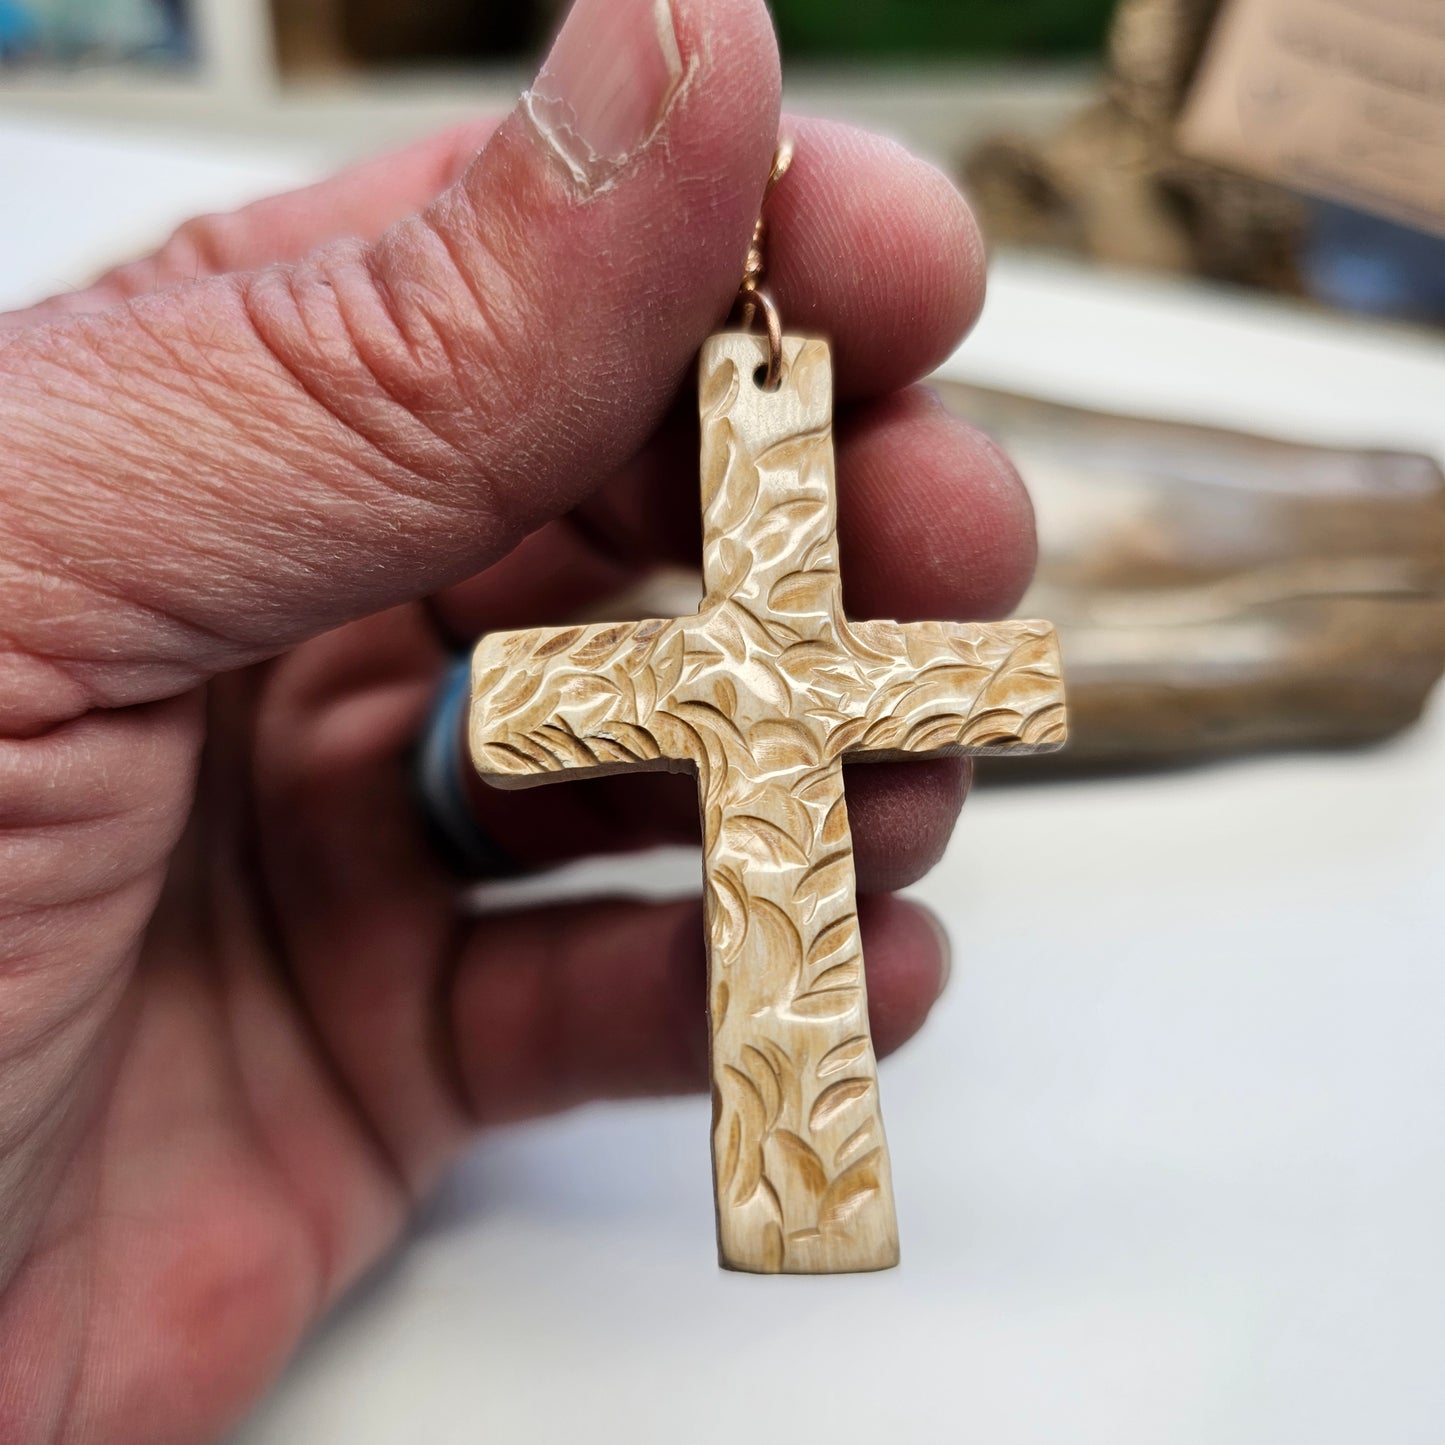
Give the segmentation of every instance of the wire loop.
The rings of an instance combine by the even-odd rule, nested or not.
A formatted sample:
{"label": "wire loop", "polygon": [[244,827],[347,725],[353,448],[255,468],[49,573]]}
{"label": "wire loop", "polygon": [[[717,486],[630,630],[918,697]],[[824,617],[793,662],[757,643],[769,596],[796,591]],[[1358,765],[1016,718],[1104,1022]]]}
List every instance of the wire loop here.
{"label": "wire loop", "polygon": [[[738,294],[743,330],[751,330],[755,319],[761,313],[767,338],[768,354],[761,387],[773,392],[780,385],[783,365],[781,320],[776,305],[761,285],[766,271],[766,248],[767,230],[765,216],[761,213],[756,223],[746,259]],[[791,137],[783,136],[776,149],[763,200],[764,209],[773,190],[793,162],[794,148]]]}
{"label": "wire loop", "polygon": [[759,287],[750,287],[741,292],[743,308],[742,324],[745,330],[751,330],[756,315],[761,312],[763,318],[768,351],[766,363],[758,369],[765,374],[758,384],[766,391],[776,391],[781,383],[783,361],[782,328],[778,310],[767,291]]}

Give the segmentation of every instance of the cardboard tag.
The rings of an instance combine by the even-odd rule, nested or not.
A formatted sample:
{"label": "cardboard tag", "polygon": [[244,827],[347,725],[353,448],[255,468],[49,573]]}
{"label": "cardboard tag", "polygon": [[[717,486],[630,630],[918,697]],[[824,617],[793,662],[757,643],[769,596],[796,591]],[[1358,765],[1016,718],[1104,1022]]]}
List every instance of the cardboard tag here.
{"label": "cardboard tag", "polygon": [[1179,125],[1177,141],[1183,153],[1445,234],[1445,0],[1225,0]]}

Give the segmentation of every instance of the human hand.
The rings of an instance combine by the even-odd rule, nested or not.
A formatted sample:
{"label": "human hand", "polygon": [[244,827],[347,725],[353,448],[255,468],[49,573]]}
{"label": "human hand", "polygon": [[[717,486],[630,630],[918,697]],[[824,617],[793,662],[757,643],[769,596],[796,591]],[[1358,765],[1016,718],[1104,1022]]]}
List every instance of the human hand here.
{"label": "human hand", "polygon": [[[700,907],[613,901],[465,918],[457,884],[427,848],[408,762],[450,650],[488,628],[553,624],[699,545],[692,356],[729,310],[779,128],[777,56],[762,0],[673,0],[674,40],[648,0],[581,0],[530,99],[496,129],[471,126],[288,197],[188,225],[154,257],[3,322],[0,360],[0,1440],[165,1444],[213,1438],[268,1384],[309,1326],[394,1239],[409,1209],[480,1126],[596,1099],[692,1089],[706,1082]],[[1015,475],[994,450],[911,385],[954,347],[982,301],[982,250],[966,208],[943,178],[891,145],[838,125],[790,120],[798,159],[771,203],[770,284],[790,327],[831,337],[837,378],[842,571],[854,616],[986,618],[1015,603],[1032,564],[1032,517]],[[875,1040],[882,1052],[917,1029],[943,982],[944,946],[927,914],[888,892],[918,878],[942,851],[967,782],[961,763],[851,767],[848,780]],[[650,775],[575,782],[521,795],[479,789],[474,802],[486,831],[528,866],[695,836],[691,780]]]}

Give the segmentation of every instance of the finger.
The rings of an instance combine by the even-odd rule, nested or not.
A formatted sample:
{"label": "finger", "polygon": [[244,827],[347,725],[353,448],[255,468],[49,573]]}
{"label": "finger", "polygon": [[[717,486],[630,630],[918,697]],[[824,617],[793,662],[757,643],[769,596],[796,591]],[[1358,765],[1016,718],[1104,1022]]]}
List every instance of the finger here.
{"label": "finger", "polygon": [[773,293],[789,330],[821,333],[832,341],[837,392],[842,399],[882,395],[920,379],[952,353],[977,318],[984,300],[985,260],[982,236],[965,199],[944,174],[893,142],[842,123],[789,117],[786,123],[796,141],[795,160],[769,200],[766,285]]}
{"label": "finger", "polygon": [[0,687],[0,727],[37,729],[96,705],[121,705],[183,689],[207,674],[265,656],[326,628],[474,573],[576,502],[639,448],[678,387],[699,341],[729,305],[777,135],[778,66],[772,30],[760,0],[579,0],[533,89],[454,188],[372,246],[337,242],[302,262],[166,291],[100,313],[9,337],[0,351],[0,419],[12,506],[0,538],[8,654]]}
{"label": "finger", "polygon": [[[551,867],[585,857],[629,852],[662,845],[696,845],[700,837],[696,780],[692,776],[646,773],[557,782],[535,789],[509,791],[490,787],[468,766],[463,769],[469,809],[483,836],[524,870]],[[966,759],[910,760],[906,765],[859,763],[848,765],[845,776],[858,890],[865,893],[889,892],[918,882],[943,855],[967,793],[971,774]]]}
{"label": "finger", "polygon": [[[425,704],[427,631],[415,609],[399,609],[296,650],[275,668],[256,722],[257,816],[267,883],[287,969],[332,1064],[414,1186],[424,1188],[463,1138],[486,1083],[485,1117],[541,1111],[547,1091],[489,1070],[484,1052],[512,1048],[512,1027],[526,1029],[518,1063],[531,1079],[546,1074],[545,1049],[573,1092],[602,1093],[604,1086],[631,1093],[697,1086],[702,1077],[702,922],[698,904],[600,904],[538,909],[458,924],[454,886],[441,876],[424,838],[407,759]],[[942,947],[926,915],[889,897],[860,900],[872,1015],[880,1052],[896,1046],[916,1030],[939,986]],[[651,1018],[629,1081],[614,1055],[583,1048],[574,1060],[561,1051],[564,1039],[583,1030],[589,1009],[598,1032],[591,1048],[603,1049],[609,1033]],[[548,1008],[560,1027],[547,1045]],[[358,688],[355,675],[370,669],[373,685]],[[679,1055],[675,1025],[689,1042]]]}
{"label": "finger", "polygon": [[[844,124],[788,115],[782,127],[797,143],[797,157],[784,186],[770,199],[769,282],[790,323],[833,338],[840,398],[882,394],[924,375],[954,348],[976,319],[984,297],[984,253],[981,235],[967,203],[946,176],[893,142]],[[18,327],[98,310],[169,286],[301,259],[309,252],[343,236],[371,240],[458,180],[498,123],[491,117],[464,123],[387,154],[367,159],[315,184],[255,202],[233,212],[205,215],[186,221],[155,253],[115,268],[89,286],[0,317],[0,327]],[[856,259],[844,273],[843,258]]]}
{"label": "finger", "polygon": [[[840,397],[879,395],[924,375],[953,350],[978,317],[984,294],[984,247],[967,202],[945,175],[893,142],[845,124],[787,115],[782,126],[799,147],[786,184],[770,199],[769,282],[790,322],[833,338]],[[0,317],[0,327],[17,327],[97,310],[173,285],[300,259],[312,250],[344,236],[371,240],[458,180],[498,123],[491,116],[456,126],[390,153],[362,161],[318,183],[252,203],[233,212],[200,216],[187,221],[154,253],[111,270],[91,285]]]}
{"label": "finger", "polygon": [[[842,573],[848,612],[851,617],[973,621],[1005,615],[1019,602],[1033,572],[1036,544],[1032,504],[1015,468],[988,437],[947,412],[932,392],[916,388],[849,409],[840,420],[835,441]],[[584,506],[544,528],[496,566],[433,599],[436,618],[459,647],[490,630],[567,621],[582,608],[600,609],[611,595],[658,564],[700,565],[696,432],[675,424]]]}
{"label": "finger", "polygon": [[[845,125],[786,116],[784,125],[798,143],[795,161],[769,202],[769,280],[790,327],[823,332],[831,341],[839,397],[883,397],[925,374],[954,349],[978,316],[984,293],[983,243],[967,204],[944,175],[892,143]],[[695,398],[684,395],[655,439],[610,482],[572,513],[552,521],[513,555],[440,598],[436,614],[461,646],[487,630],[564,620],[662,561],[696,565],[700,551],[697,491],[683,480],[696,473],[698,442]],[[916,615],[987,617],[1006,609],[1026,584],[1033,567],[1033,517],[1017,473],[987,438],[937,417],[931,438],[916,429],[896,434],[886,422],[913,415],[926,404],[917,400],[839,418],[842,534],[869,535],[879,512],[878,461],[900,440],[917,441],[928,477],[913,479],[908,456],[898,456],[887,483],[919,494],[940,485],[932,502],[922,495],[885,530],[892,539],[912,520],[968,500],[979,505],[977,540],[992,553],[976,573],[962,554],[953,575],[975,591],[957,596],[957,586],[934,590],[935,601]],[[860,450],[868,482],[857,506],[851,492],[845,436],[865,437],[875,427],[874,446]],[[572,611],[558,604],[557,582],[565,578]]]}
{"label": "finger", "polygon": [[498,124],[493,117],[460,124],[395,151],[367,159],[313,185],[259,200],[230,213],[209,214],[186,221],[153,253],[110,270],[88,287],[49,298],[31,307],[0,317],[0,328],[17,328],[95,311],[171,286],[300,259],[320,246],[345,236],[374,242],[391,225],[425,205],[459,178]]}
{"label": "finger", "polygon": [[[488,631],[562,625],[608,604],[652,573],[661,560],[652,549],[651,524],[629,535],[590,526],[576,509],[534,531],[494,565],[429,599],[428,606],[441,633],[459,650],[469,649],[479,636]],[[676,547],[683,565],[696,561],[684,542]]]}
{"label": "finger", "polygon": [[[618,902],[547,908],[485,918],[476,924],[462,951],[449,1005],[456,1074],[468,1110],[480,1123],[500,1123],[557,1111],[588,1101],[696,1091],[707,1086],[706,976],[701,908],[694,902],[654,905]],[[918,1030],[947,978],[946,948],[940,926],[924,908],[895,896],[861,899],[859,910],[874,1044],[881,1056],[898,1047]]]}
{"label": "finger", "polygon": [[1005,616],[1019,604],[1033,576],[1037,550],[1034,514],[1029,494],[1013,464],[987,436],[948,412],[934,393],[917,387],[856,409],[842,424],[839,445],[848,467],[840,489],[840,561],[847,614],[858,619],[884,617],[905,620],[984,620]]}

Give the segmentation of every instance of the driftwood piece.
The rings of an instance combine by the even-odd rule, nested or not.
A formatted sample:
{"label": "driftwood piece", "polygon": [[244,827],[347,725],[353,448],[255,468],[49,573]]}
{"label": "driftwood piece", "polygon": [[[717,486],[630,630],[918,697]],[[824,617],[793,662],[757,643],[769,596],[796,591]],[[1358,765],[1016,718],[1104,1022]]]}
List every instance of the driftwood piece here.
{"label": "driftwood piece", "polygon": [[1182,156],[1175,142],[1176,121],[1219,5],[1219,0],[1122,0],[1111,31],[1109,72],[1101,99],[1057,132],[1042,138],[1002,135],[986,139],[963,162],[963,175],[990,242],[1064,250],[1111,263],[1173,273],[1194,274],[1287,292],[1300,292],[1299,258],[1306,216],[1304,202],[1284,189]]}
{"label": "driftwood piece", "polygon": [[948,406],[994,434],[1015,460],[1035,500],[1040,526],[1041,566],[1023,607],[1055,618],[1069,678],[1071,743],[1059,766],[1148,763],[1269,747],[1361,743],[1383,738],[1414,722],[1445,665],[1445,478],[1432,459],[1416,455],[1313,447],[1197,427],[1111,416],[952,383],[938,384]]}
{"label": "driftwood piece", "polygon": [[1053,630],[1037,621],[978,624],[850,622],[843,617],[835,522],[829,352],[823,341],[786,337],[783,381],[771,394],[756,382],[765,347],[756,335],[725,333],[708,340],[700,365],[704,599],[695,616],[491,635],[475,650],[469,744],[478,771],[501,786],[648,768],[696,773],[701,801],[707,921],[718,1239],[723,1265],[760,1272],[818,1273],[885,1268],[897,1261],[896,1226],[867,1012],[842,764],[844,757],[1047,751],[1064,741],[1062,692]]}

